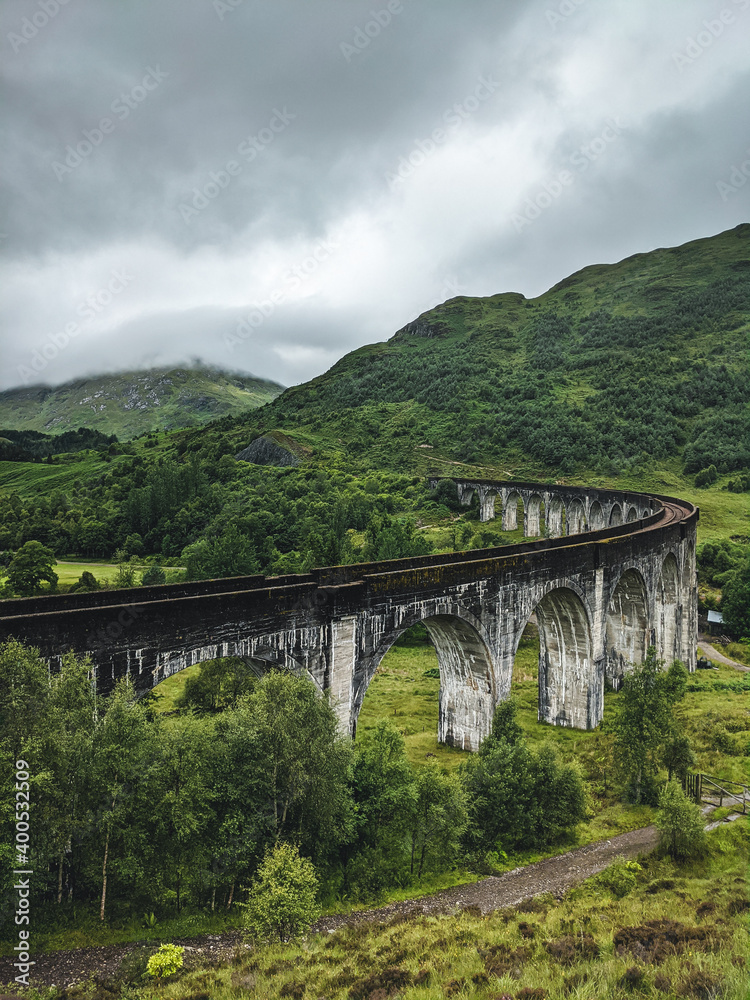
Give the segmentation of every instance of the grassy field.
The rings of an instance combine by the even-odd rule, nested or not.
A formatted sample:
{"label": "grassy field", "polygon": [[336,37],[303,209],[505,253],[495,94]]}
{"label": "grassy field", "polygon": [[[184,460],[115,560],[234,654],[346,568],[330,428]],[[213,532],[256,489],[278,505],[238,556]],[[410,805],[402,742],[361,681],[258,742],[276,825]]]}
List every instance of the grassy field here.
{"label": "grassy field", "polygon": [[117,575],[118,568],[116,564],[96,560],[80,561],[74,561],[58,560],[54,568],[58,576],[58,585],[76,584],[83,572],[88,571],[100,582],[113,582]]}
{"label": "grassy field", "polygon": [[122,456],[115,456],[109,464],[97,456],[86,451],[75,455],[65,457],[60,463],[0,462],[0,484],[4,492],[16,492],[23,498],[33,498],[41,494],[46,495],[56,490],[66,493],[72,492],[79,483],[97,474],[101,475],[103,470],[122,460]]}
{"label": "grassy field", "polygon": [[[118,565],[102,560],[80,560],[74,561],[58,560],[53,570],[58,574],[58,585],[67,585],[76,583],[84,571],[91,572],[99,582],[114,583],[118,572]],[[164,567],[167,583],[175,582],[185,571],[180,567]],[[143,563],[135,566],[137,581],[142,573],[148,568],[148,564]]]}

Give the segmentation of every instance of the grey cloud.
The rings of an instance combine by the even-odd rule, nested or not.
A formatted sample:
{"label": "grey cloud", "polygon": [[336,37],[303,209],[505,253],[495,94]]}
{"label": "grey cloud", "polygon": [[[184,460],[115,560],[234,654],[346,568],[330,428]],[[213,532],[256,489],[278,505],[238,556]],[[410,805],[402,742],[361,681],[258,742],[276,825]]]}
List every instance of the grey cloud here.
{"label": "grey cloud", "polygon": [[[68,0],[44,21],[39,0],[6,0],[4,11],[3,215],[0,272],[11,287],[3,344],[2,386],[16,383],[18,363],[75,314],[76,296],[97,288],[113,267],[145,273],[109,313],[97,316],[47,369],[59,381],[88,370],[199,356],[290,383],[317,374],[349,349],[387,336],[458,284],[469,295],[515,289],[534,296],[579,266],[718,232],[747,219],[749,184],[722,201],[715,186],[750,145],[746,95],[750,61],[740,42],[750,20],[741,0],[725,0],[735,19],[684,68],[675,61],[709,16],[700,0],[661,7],[639,0],[611,4],[474,0],[464,3],[381,0],[232,0],[131,0],[126,4]],[[344,247],[264,323],[262,336],[226,355],[224,332],[323,239],[345,240]],[[575,180],[529,224],[518,229],[511,219],[568,168]],[[626,125],[583,169],[570,159],[603,136],[609,118]],[[492,81],[489,99],[471,100],[481,79]],[[456,104],[462,111],[458,125],[444,126]],[[409,173],[402,183],[388,182],[400,165]],[[23,44],[17,41],[24,19],[33,23]]]}

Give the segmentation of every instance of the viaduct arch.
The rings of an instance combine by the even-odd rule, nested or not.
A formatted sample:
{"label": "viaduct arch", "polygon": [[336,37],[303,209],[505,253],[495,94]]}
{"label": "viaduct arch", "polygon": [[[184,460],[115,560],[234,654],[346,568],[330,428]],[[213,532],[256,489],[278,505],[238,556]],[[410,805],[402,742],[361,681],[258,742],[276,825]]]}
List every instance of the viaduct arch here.
{"label": "viaduct arch", "polygon": [[680,659],[695,669],[697,618],[695,555],[698,509],[674,498],[557,485],[457,480],[458,499],[467,506],[477,492],[482,521],[500,517],[504,528],[515,528],[522,504],[525,534],[540,537],[514,545],[376,563],[318,568],[307,574],[276,577],[253,576],[126,590],[0,601],[0,640],[13,637],[36,646],[55,670],[67,650],[90,655],[98,688],[104,694],[126,675],[143,694],[166,677],[192,664],[225,655],[247,658],[260,673],[271,664],[310,676],[321,690],[329,692],[343,728],[353,735],[364,696],[381,658],[399,635],[416,622],[424,622],[435,646],[440,669],[439,740],[472,751],[490,731],[494,707],[509,696],[515,654],[526,622],[535,611],[540,629],[539,718],[548,723],[585,729],[595,727],[602,718],[605,679],[615,686],[652,643],[664,660]]}

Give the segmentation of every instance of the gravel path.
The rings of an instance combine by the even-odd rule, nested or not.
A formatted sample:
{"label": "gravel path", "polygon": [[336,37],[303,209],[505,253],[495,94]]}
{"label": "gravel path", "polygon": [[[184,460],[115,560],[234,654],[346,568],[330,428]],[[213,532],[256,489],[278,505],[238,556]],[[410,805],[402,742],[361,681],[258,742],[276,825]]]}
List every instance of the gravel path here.
{"label": "gravel path", "polygon": [[709,659],[722,664],[733,667],[738,670],[745,672],[750,672],[750,667],[728,658],[714,647],[704,637],[699,637],[698,645],[698,649]]}
{"label": "gravel path", "polygon": [[[339,927],[358,923],[384,921],[401,914],[419,912],[431,914],[449,913],[466,906],[477,906],[485,913],[511,906],[538,895],[549,892],[560,898],[568,889],[604,868],[618,856],[629,858],[651,851],[657,844],[658,832],[652,825],[580,848],[495,877],[486,878],[474,884],[451,888],[430,896],[388,905],[375,909],[321,918],[313,927],[314,932],[332,932]],[[41,985],[64,987],[87,980],[92,975],[109,977],[115,974],[123,961],[131,957],[134,961],[145,946],[142,942],[129,944],[94,947],[32,955],[36,963],[33,981]],[[219,936],[209,935],[175,941],[189,949],[188,960],[205,964],[227,960],[242,944],[239,932],[230,932]],[[0,959],[0,983],[13,984],[12,958],[3,955]]]}
{"label": "gravel path", "polygon": [[632,831],[607,840],[596,842],[566,853],[471,884],[447,889],[433,895],[384,906],[376,909],[320,918],[312,930],[330,932],[345,924],[353,924],[365,921],[383,921],[402,914],[420,912],[427,914],[449,913],[458,908],[477,906],[485,913],[512,906],[543,893],[551,893],[559,898],[570,888],[606,867],[617,857],[633,858],[654,849],[658,841],[658,832],[653,825]]}

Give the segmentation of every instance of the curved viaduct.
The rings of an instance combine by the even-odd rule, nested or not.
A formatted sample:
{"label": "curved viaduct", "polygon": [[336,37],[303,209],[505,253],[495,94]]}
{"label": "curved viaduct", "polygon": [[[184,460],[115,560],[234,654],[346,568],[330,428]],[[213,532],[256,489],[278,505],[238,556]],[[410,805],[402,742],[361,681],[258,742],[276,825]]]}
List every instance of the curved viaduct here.
{"label": "curved viaduct", "polygon": [[526,623],[535,611],[540,632],[539,719],[550,723],[584,729],[595,727],[602,718],[605,678],[616,686],[629,664],[641,662],[651,643],[667,663],[676,657],[695,668],[697,622],[695,555],[698,509],[674,498],[566,486],[463,480],[456,481],[460,501],[467,506],[477,493],[482,521],[501,516],[504,529],[514,529],[523,518],[524,533],[542,538],[502,547],[368,564],[318,568],[303,576],[234,578],[137,589],[14,600],[0,603],[0,639],[12,637],[36,645],[54,670],[66,650],[91,656],[98,690],[105,693],[127,675],[141,694],[184,667],[221,656],[241,656],[261,671],[273,664],[310,675],[320,689],[329,691],[343,727],[353,735],[366,690],[383,655],[408,627],[423,621],[436,648],[440,671],[439,740],[474,751],[490,730],[495,705],[510,695],[514,656]]}

